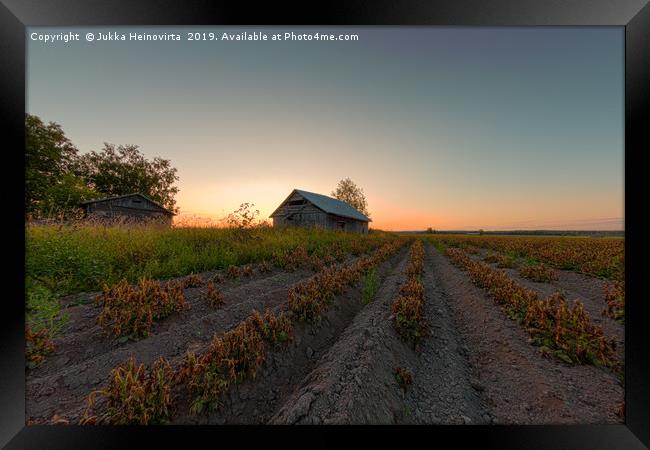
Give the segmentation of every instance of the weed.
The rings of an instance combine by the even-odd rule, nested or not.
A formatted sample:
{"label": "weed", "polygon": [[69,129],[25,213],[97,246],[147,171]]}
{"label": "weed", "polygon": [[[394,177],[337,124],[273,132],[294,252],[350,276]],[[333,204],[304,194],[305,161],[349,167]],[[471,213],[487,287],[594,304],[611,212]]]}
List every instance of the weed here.
{"label": "weed", "polygon": [[371,268],[368,272],[364,277],[363,281],[362,292],[362,303],[366,304],[370,303],[374,298],[379,288],[379,277],[376,268]]}

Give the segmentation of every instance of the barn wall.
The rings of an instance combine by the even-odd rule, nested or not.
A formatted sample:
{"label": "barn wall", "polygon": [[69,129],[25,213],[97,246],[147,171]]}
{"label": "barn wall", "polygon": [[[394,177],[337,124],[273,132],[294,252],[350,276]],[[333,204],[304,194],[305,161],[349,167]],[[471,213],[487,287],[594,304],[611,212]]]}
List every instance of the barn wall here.
{"label": "barn wall", "polygon": [[361,221],[354,219],[329,214],[327,217],[328,223],[327,228],[331,229],[335,229],[358,233],[366,234],[368,230],[368,226],[367,222]]}
{"label": "barn wall", "polygon": [[[274,226],[282,225],[295,226],[315,226],[326,227],[327,224],[326,215],[323,211],[317,208],[295,192],[290,198],[286,200],[276,212],[273,218]],[[305,202],[302,204],[290,204],[293,202]]]}
{"label": "barn wall", "polygon": [[[276,211],[273,218],[273,226],[280,226],[321,227],[326,229],[339,230],[366,234],[368,231],[368,226],[367,222],[359,221],[354,219],[327,214],[306,200],[299,193],[294,193],[291,197],[286,200]],[[291,202],[304,202],[300,204],[291,204]]]}
{"label": "barn wall", "polygon": [[140,198],[134,200],[141,200],[141,202],[134,201],[132,197],[118,199],[88,204],[86,207],[87,216],[96,219],[131,219],[135,221],[145,221],[152,220],[167,225],[171,225],[172,219],[171,215],[162,211],[157,205]]}

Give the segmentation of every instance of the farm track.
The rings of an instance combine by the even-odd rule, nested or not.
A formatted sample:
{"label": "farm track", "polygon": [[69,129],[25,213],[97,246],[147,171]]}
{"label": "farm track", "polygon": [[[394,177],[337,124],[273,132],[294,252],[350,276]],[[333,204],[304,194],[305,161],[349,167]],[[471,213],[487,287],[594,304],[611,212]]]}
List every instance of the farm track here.
{"label": "farm track", "polygon": [[446,293],[448,303],[458,330],[467,342],[467,355],[479,376],[475,389],[481,392],[482,398],[492,417],[492,423],[503,424],[570,424],[621,423],[616,411],[624,397],[624,390],[615,376],[593,366],[585,365],[571,366],[553,359],[542,358],[538,348],[529,344],[526,332],[515,322],[509,319],[499,306],[481,289],[473,285],[467,276],[437,252],[432,252],[434,278]]}
{"label": "farm track", "polygon": [[[253,424],[275,422],[276,411],[294,402],[296,391],[309,381],[314,370],[318,370],[331,354],[340,352],[341,347],[346,348],[350,343],[342,344],[352,323],[373,304],[364,306],[361,300],[361,288],[359,284],[336,298],[330,310],[323,315],[320,323],[311,325],[302,325],[296,328],[293,341],[285,347],[280,347],[270,351],[264,365],[260,370],[255,379],[232,387],[226,392],[222,407],[217,410],[197,416],[188,415],[188,404],[181,405],[173,423],[178,424]],[[396,271],[395,267],[403,264],[407,257],[407,249],[403,247],[377,268],[383,286],[391,283],[391,278]],[[299,410],[297,419],[303,417]],[[181,392],[183,398],[188,397]],[[302,406],[306,404],[302,398]]]}
{"label": "farm track", "polygon": [[[518,269],[498,268],[496,263],[486,263],[493,269],[505,271],[514,281],[536,292],[544,298],[549,296],[556,292],[561,291],[565,293],[571,306],[578,300],[583,304],[593,323],[601,327],[606,337],[616,340],[616,359],[620,362],[624,362],[624,324],[608,316],[603,316],[602,312],[606,307],[604,292],[605,280],[579,273],[558,269],[553,269],[559,278],[548,283],[542,282],[536,282],[523,277],[519,274]],[[482,259],[475,255],[469,255],[476,260]]]}
{"label": "farm track", "polygon": [[[134,354],[140,363],[151,364],[159,355],[171,360],[181,358],[189,348],[194,349],[208,342],[216,332],[225,331],[234,327],[249,315],[254,310],[275,309],[286,303],[289,286],[315,275],[313,271],[303,269],[290,272],[277,269],[270,273],[217,284],[224,294],[226,304],[218,310],[211,309],[202,298],[201,288],[189,288],[185,290],[191,309],[172,315],[155,324],[152,334],[147,338],[120,343],[115,339],[104,336],[100,327],[95,324],[95,318],[101,309],[93,305],[72,306],[76,317],[71,317],[69,329],[78,329],[57,341],[58,351],[46,359],[42,366],[28,373],[26,380],[27,417],[36,423],[48,423],[54,414],[67,418],[76,418],[81,414],[85,397],[91,390],[100,388],[107,380],[112,369]],[[348,264],[356,258],[349,258],[344,264]]]}

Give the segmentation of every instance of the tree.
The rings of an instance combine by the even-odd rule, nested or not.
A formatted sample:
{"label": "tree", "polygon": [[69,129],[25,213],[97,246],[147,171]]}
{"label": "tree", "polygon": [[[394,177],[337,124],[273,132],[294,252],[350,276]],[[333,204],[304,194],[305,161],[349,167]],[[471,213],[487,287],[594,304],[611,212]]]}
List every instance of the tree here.
{"label": "tree", "polygon": [[88,187],[84,179],[70,172],[63,175],[61,179],[47,188],[40,206],[40,214],[49,218],[59,218],[66,219],[76,217],[81,217],[82,213],[80,206],[81,202],[102,197],[102,194]]}
{"label": "tree", "polygon": [[330,194],[334,197],[349,204],[361,212],[368,217],[370,217],[367,207],[367,203],[363,189],[359,187],[349,178],[340,180],[335,190]]}
{"label": "tree", "polygon": [[36,116],[25,114],[25,203],[26,213],[38,215],[42,214],[47,191],[61,181],[66,173],[72,169],[77,153],[77,149],[65,135],[60,125],[53,122],[46,124]]}
{"label": "tree", "polygon": [[89,187],[108,196],[124,195],[137,192],[146,195],[155,201],[174,212],[178,212],[176,205],[175,196],[179,190],[174,184],[178,180],[177,169],[171,166],[171,161],[157,157],[152,160],[147,160],[136,145],[118,146],[105,142],[103,149],[99,152],[93,151],[78,158],[78,170],[89,183]]}

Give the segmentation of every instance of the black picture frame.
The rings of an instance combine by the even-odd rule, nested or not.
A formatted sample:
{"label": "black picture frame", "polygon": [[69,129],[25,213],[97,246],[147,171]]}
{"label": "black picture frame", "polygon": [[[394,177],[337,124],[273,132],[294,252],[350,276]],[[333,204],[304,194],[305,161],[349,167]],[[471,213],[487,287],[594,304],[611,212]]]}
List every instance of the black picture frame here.
{"label": "black picture frame", "polygon": [[357,0],[293,4],[262,3],[254,6],[244,3],[191,0],[87,1],[79,0],[0,0],[0,117],[6,131],[3,141],[4,177],[5,224],[16,236],[5,241],[16,244],[7,260],[0,345],[0,444],[10,448],[119,448],[144,438],[151,445],[180,446],[199,438],[220,446],[226,433],[241,444],[249,441],[251,429],[271,436],[288,428],[194,427],[135,427],[25,426],[24,304],[17,299],[24,299],[24,203],[16,188],[24,179],[24,143],[26,26],[152,25],[377,25],[512,26],[625,26],[625,253],[627,303],[625,337],[626,342],[625,381],[626,420],[624,425],[373,427],[292,427],[287,431],[316,434],[324,438],[333,431],[366,431],[383,439],[389,432],[402,441],[417,431],[431,434],[427,441],[436,446],[441,438],[452,438],[455,446],[472,440],[483,447],[512,448],[550,448],[629,449],[650,447],[650,340],[646,320],[649,302],[641,296],[646,246],[641,208],[644,182],[648,177],[641,158],[648,147],[648,115],[650,92],[650,7],[647,0],[443,0],[429,1],[379,0],[372,2]]}

